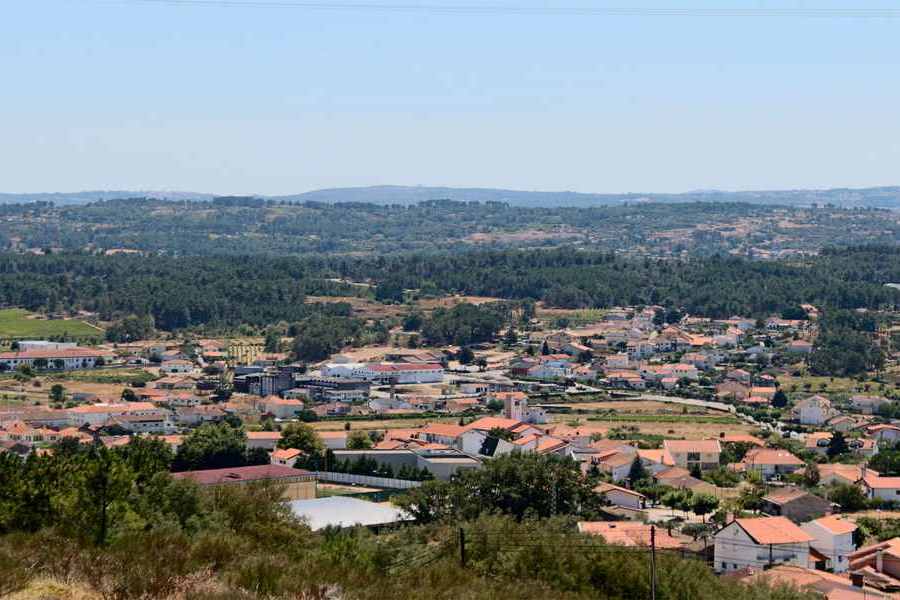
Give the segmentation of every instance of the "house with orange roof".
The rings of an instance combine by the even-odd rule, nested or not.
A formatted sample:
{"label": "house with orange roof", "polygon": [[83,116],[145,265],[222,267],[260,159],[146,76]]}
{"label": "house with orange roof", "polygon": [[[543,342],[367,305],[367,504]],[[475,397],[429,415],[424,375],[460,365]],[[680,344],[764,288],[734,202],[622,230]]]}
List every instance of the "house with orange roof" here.
{"label": "house with orange roof", "polygon": [[299,458],[302,456],[303,452],[295,448],[290,448],[286,449],[275,449],[270,455],[270,460],[271,464],[293,467]]}
{"label": "house with orange roof", "polygon": [[753,567],[739,574],[739,580],[748,584],[763,583],[770,586],[784,585],[810,592],[826,600],[889,600],[896,598],[894,594],[886,593],[863,584],[862,575],[855,581],[848,577],[819,570],[790,565],[777,565],[768,569]]}
{"label": "house with orange roof", "polygon": [[759,568],[779,564],[789,564],[805,568],[809,565],[810,555],[810,544],[815,538],[782,515],[773,517],[749,518],[736,519],[715,533],[714,570],[719,573],[736,571],[748,568]]}
{"label": "house with orange roof", "polygon": [[872,474],[872,472],[867,472],[861,481],[865,493],[868,498],[873,499],[877,498],[882,500],[891,501],[896,501],[900,496],[900,477],[883,477]]}
{"label": "house with orange roof", "polygon": [[663,440],[663,448],[670,458],[672,464],[690,470],[696,469],[705,470],[713,470],[719,467],[719,459],[721,452],[721,445],[717,439],[711,440]]}
{"label": "house with orange roof", "polygon": [[[650,547],[652,525],[635,521],[596,521],[594,522],[579,522],[577,525],[579,533],[590,535],[600,536],[607,544],[631,547]],[[681,548],[685,544],[681,540],[668,534],[667,529],[656,527],[653,534],[655,548],[672,550]]]}
{"label": "house with orange roof", "polygon": [[765,447],[765,442],[761,439],[749,434],[728,434],[718,437],[720,443],[746,443],[760,447]]}
{"label": "house with orange roof", "polygon": [[424,440],[428,442],[444,444],[450,446],[456,444],[460,436],[467,431],[466,427],[455,424],[445,423],[430,423],[422,428],[414,431],[411,436]]}
{"label": "house with orange roof", "polygon": [[889,424],[877,424],[873,425],[867,426],[865,430],[867,435],[876,439],[882,442],[895,442],[900,441],[900,426]]}
{"label": "house with orange roof", "polygon": [[646,497],[637,491],[618,486],[610,483],[601,483],[592,489],[594,492],[613,505],[634,510],[641,510],[645,505]]}
{"label": "house with orange roof", "polygon": [[819,484],[825,486],[837,484],[842,484],[855,485],[868,474],[875,476],[879,476],[878,472],[868,468],[864,465],[832,463],[816,465],[819,471],[820,479]]}
{"label": "house with orange roof", "polygon": [[900,588],[900,537],[896,537],[860,548],[849,555],[849,569],[856,574],[862,574],[865,580],[876,582],[882,586],[894,589]]}
{"label": "house with orange roof", "polygon": [[812,547],[827,558],[825,568],[836,573],[841,573],[847,571],[849,567],[849,556],[857,550],[853,540],[853,535],[857,528],[855,523],[836,515],[822,517],[804,524],[800,527],[815,539],[810,543]]}
{"label": "house with orange roof", "polygon": [[247,447],[251,449],[256,448],[263,448],[269,450],[274,450],[278,442],[281,438],[281,432],[277,431],[246,431],[247,443]]}
{"label": "house with orange roof", "polygon": [[608,455],[600,457],[591,461],[602,472],[608,473],[614,482],[620,482],[626,480],[630,471],[631,466],[637,456],[637,452],[615,452]]}
{"label": "house with orange roof", "polygon": [[741,472],[752,470],[758,471],[765,480],[776,476],[793,473],[806,466],[802,460],[786,450],[770,448],[753,448],[746,453],[742,462],[729,466],[735,470]]}

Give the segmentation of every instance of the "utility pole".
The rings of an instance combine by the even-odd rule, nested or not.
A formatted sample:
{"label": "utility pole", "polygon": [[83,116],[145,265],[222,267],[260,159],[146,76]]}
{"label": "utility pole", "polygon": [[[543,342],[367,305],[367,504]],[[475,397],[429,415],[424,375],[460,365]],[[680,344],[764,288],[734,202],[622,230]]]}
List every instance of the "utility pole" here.
{"label": "utility pole", "polygon": [[656,600],[656,555],[655,532],[655,526],[651,524],[650,533],[650,545],[651,549],[650,558],[650,570],[651,600]]}
{"label": "utility pole", "polygon": [[464,530],[461,526],[459,529],[459,536],[460,558],[460,563],[463,568],[466,567],[466,559],[465,536]]}
{"label": "utility pole", "polygon": [[768,566],[771,568],[773,564],[773,547],[771,543],[769,545],[769,559]]}

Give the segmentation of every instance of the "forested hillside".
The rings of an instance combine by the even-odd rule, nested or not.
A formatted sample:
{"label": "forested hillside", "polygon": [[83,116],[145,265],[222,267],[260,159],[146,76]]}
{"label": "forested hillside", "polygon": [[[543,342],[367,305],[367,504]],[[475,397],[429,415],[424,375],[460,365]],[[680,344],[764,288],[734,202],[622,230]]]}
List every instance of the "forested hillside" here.
{"label": "forested hillside", "polygon": [[[316,314],[351,316],[348,304],[304,305],[306,296],[373,296],[384,301],[400,301],[408,294],[423,296],[456,293],[492,296],[513,300],[540,300],[551,306],[570,308],[662,304],[679,307],[693,314],[724,318],[733,314],[767,316],[802,302],[845,309],[890,307],[900,303],[900,292],[883,284],[900,281],[900,249],[889,247],[862,247],[827,251],[820,256],[792,261],[758,261],[720,257],[693,260],[641,259],[571,249],[473,252],[459,255],[424,254],[386,257],[244,258],[132,256],[97,256],[82,254],[0,255],[0,303],[35,310],[81,309],[98,312],[104,321],[132,314],[154,316],[157,327],[169,330],[198,325],[235,326],[246,323],[262,327],[280,321],[295,322]],[[351,285],[345,280],[371,282],[374,288]]]}
{"label": "forested hillside", "polygon": [[526,248],[572,245],[582,248],[652,256],[700,256],[724,253],[766,258],[814,252],[829,244],[890,243],[900,242],[900,221],[894,212],[874,209],[794,208],[742,203],[637,203],[626,205],[582,207],[517,207],[501,202],[468,202],[433,200],[411,205],[306,202],[302,204],[253,198],[234,197],[200,201],[169,201],[147,198],[102,201],[85,205],[57,207],[50,203],[0,205],[0,247],[19,252],[52,248],[103,253],[127,251],[171,255],[224,255],[393,254],[411,252],[465,252],[475,247]]}

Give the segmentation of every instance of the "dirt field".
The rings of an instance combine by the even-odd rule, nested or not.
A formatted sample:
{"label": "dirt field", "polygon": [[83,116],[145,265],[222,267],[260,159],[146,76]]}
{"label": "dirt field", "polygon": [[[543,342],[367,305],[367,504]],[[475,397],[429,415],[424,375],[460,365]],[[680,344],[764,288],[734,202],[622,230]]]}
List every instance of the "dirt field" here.
{"label": "dirt field", "polygon": [[381,319],[400,316],[408,313],[408,308],[401,305],[385,305],[366,298],[352,297],[326,296],[307,296],[304,302],[308,304],[319,303],[346,303],[350,304],[355,315],[363,318],[376,319]]}
{"label": "dirt field", "polygon": [[[566,404],[574,410],[585,410],[602,411],[613,410],[618,413],[631,414],[657,414],[678,415],[683,414],[681,405],[672,404],[648,400],[624,400],[622,401],[604,401]],[[688,407],[690,414],[705,414],[720,415],[723,413],[716,411],[711,411],[702,407]]]}
{"label": "dirt field", "polygon": [[440,298],[423,299],[416,302],[417,307],[424,311],[430,311],[439,308],[450,308],[459,304],[467,303],[477,305],[495,302],[504,301],[500,298],[475,296],[449,296]]}
{"label": "dirt field", "polygon": [[580,423],[601,429],[605,433],[614,428],[622,429],[631,426],[637,427],[639,433],[654,435],[659,435],[677,438],[697,439],[711,437],[719,437],[720,433],[731,434],[745,434],[753,432],[755,428],[742,423],[729,424],[707,423],[660,423],[637,421],[617,421],[613,422],[593,421],[581,419]]}
{"label": "dirt field", "polygon": [[[352,430],[366,430],[377,429],[381,430],[392,429],[410,429],[424,426],[429,423],[458,423],[458,417],[419,418],[399,419],[382,419],[360,420],[350,421]],[[317,430],[324,431],[335,431],[344,430],[345,421],[321,421],[311,423],[312,427]]]}

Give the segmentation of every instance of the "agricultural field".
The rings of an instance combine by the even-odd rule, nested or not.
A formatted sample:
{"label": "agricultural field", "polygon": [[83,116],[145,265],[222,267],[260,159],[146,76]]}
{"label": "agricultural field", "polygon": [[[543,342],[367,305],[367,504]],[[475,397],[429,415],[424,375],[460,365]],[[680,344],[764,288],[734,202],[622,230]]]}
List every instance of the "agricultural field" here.
{"label": "agricultural field", "polygon": [[789,394],[820,393],[827,393],[831,394],[840,393],[852,394],[858,392],[887,395],[894,386],[872,382],[862,383],[854,379],[845,377],[835,377],[804,375],[796,377],[789,375],[783,375],[778,377],[779,384],[784,391]]}
{"label": "agricultural field", "polygon": [[340,431],[345,429],[345,423],[350,421],[352,430],[364,430],[411,429],[424,426],[429,423],[458,423],[460,417],[423,417],[413,416],[409,418],[378,419],[354,420],[347,421],[341,420],[319,421],[309,424],[318,431]]}
{"label": "agricultural field", "polygon": [[649,400],[625,400],[621,401],[601,401],[566,404],[573,412],[552,414],[552,420],[559,423],[578,424],[601,430],[604,434],[612,429],[626,429],[634,427],[642,434],[667,436],[672,438],[717,437],[722,433],[731,434],[751,433],[755,428],[744,423],[732,415],[703,407],[683,406]]}
{"label": "agricultural field", "polygon": [[23,309],[0,309],[0,339],[42,339],[67,335],[74,340],[85,339],[99,339],[103,337],[104,331],[100,328],[76,319],[47,319]]}

